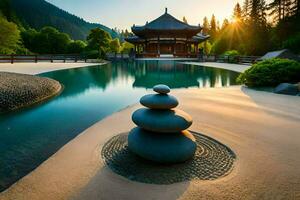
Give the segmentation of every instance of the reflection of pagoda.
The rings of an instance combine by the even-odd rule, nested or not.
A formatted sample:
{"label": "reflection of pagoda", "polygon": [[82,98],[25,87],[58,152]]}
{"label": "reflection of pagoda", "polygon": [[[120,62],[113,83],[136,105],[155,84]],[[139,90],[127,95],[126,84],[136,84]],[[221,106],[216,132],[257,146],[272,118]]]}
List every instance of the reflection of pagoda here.
{"label": "reflection of pagoda", "polygon": [[135,74],[135,80],[132,87],[138,87],[151,88],[158,84],[164,84],[169,86],[172,88],[180,88],[195,87],[199,87],[199,84],[197,80],[197,74],[193,72],[192,68],[185,66],[181,64],[175,64],[174,61],[165,61],[158,64],[157,61],[137,62],[137,65],[142,68],[144,73],[139,74]]}
{"label": "reflection of pagoda", "polygon": [[133,85],[133,87],[151,88],[158,84],[164,84],[168,85],[172,88],[203,87],[219,87],[226,86],[230,85],[230,82],[234,82],[237,75],[237,73],[232,72],[228,72],[227,70],[208,68],[204,68],[197,66],[192,66],[180,64],[173,61],[139,61],[135,62],[134,69],[131,73],[135,78]]}

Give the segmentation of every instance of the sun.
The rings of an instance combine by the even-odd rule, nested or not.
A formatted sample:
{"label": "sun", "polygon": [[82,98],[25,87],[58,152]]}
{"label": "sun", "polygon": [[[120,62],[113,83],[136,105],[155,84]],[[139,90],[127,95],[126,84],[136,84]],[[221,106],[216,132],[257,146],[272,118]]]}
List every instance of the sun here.
{"label": "sun", "polygon": [[233,18],[232,21],[233,24],[235,24],[239,22],[239,19],[235,18]]}

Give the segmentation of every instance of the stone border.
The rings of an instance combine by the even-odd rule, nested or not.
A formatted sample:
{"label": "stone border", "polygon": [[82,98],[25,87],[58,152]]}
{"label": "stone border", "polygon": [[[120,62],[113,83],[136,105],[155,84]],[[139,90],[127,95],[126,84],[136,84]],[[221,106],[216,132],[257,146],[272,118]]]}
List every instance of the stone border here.
{"label": "stone border", "polygon": [[133,181],[152,184],[171,184],[185,181],[196,180],[214,180],[226,176],[232,171],[236,157],[233,151],[226,146],[215,140],[214,139],[196,132],[192,132],[196,138],[197,148],[194,159],[180,164],[166,165],[154,163],[143,159],[130,152],[127,145],[127,139],[128,133],[122,133],[112,138],[103,146],[101,154],[106,165],[114,172]]}

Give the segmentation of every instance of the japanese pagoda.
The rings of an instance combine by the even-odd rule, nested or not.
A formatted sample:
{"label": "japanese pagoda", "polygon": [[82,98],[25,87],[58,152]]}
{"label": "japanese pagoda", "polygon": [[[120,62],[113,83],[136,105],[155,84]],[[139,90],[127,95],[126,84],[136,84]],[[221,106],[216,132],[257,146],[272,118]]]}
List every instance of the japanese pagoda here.
{"label": "japanese pagoda", "polygon": [[177,57],[195,57],[199,54],[199,50],[198,45],[208,39],[210,37],[201,34],[202,27],[200,25],[196,26],[192,26],[177,19],[168,13],[167,7],[163,15],[149,23],[148,22],[143,26],[139,26],[133,25],[132,32],[136,35],[126,38],[125,40],[130,43],[134,44],[135,48],[135,53],[136,57],[170,57],[168,56]]}

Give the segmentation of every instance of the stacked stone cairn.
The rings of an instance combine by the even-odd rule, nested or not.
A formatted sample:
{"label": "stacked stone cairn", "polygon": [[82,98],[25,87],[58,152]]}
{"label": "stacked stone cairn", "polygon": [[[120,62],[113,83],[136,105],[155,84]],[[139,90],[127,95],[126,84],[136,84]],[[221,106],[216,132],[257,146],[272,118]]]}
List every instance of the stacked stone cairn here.
{"label": "stacked stone cairn", "polygon": [[142,108],[135,111],[132,116],[132,120],[138,127],[131,130],[128,136],[128,147],[130,151],[145,159],[164,164],[180,163],[193,158],[196,150],[196,144],[194,136],[187,130],[192,124],[192,118],[186,113],[178,109],[174,109],[178,106],[178,100],[173,96],[167,94],[170,93],[170,88],[165,85],[156,85],[153,89],[157,94],[152,94],[144,96],[140,99],[140,103],[147,108]]}

